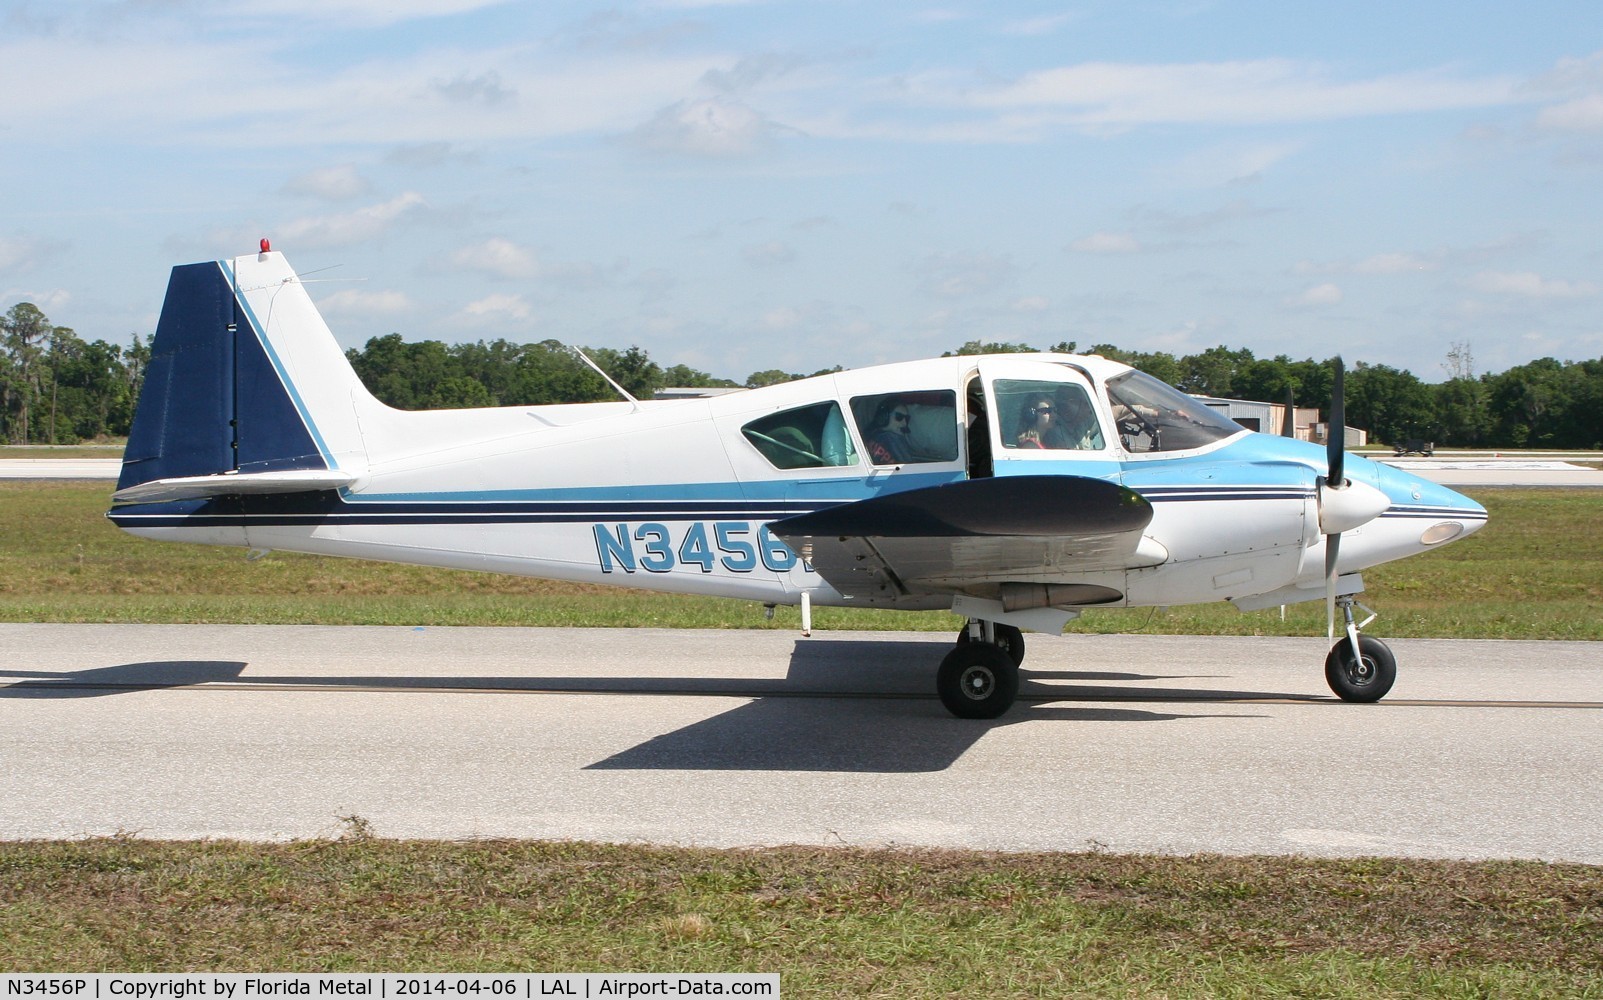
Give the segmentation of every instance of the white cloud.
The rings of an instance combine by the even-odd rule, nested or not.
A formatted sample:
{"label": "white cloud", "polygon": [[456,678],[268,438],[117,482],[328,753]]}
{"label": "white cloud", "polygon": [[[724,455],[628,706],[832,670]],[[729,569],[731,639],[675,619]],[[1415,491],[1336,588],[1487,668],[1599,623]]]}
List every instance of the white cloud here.
{"label": "white cloud", "polygon": [[515,103],[517,99],[517,91],[503,85],[501,75],[494,70],[470,77],[464,73],[460,73],[450,80],[436,80],[431,82],[431,90],[440,97],[451,103],[463,105],[480,105],[486,107],[493,107]]}
{"label": "white cloud", "polygon": [[1036,125],[1120,126],[1166,123],[1260,124],[1312,121],[1437,110],[1492,107],[1518,102],[1515,78],[1506,76],[1470,78],[1453,76],[1443,71],[1398,74],[1351,81],[1334,80],[1322,65],[1288,59],[1160,64],[1086,63],[1033,72],[1006,83],[956,86],[950,74],[929,75],[912,81],[916,97],[929,103],[1009,111],[1036,111]]}
{"label": "white cloud", "polygon": [[1485,293],[1540,299],[1566,299],[1588,297],[1597,294],[1599,290],[1596,284],[1586,281],[1571,282],[1559,279],[1545,279],[1535,272],[1507,272],[1483,271],[1474,276],[1471,283],[1474,288]]}
{"label": "white cloud", "polygon": [[1001,34],[1025,37],[1033,37],[1051,34],[1077,19],[1077,15],[1066,13],[1008,21],[999,28]]}
{"label": "white cloud", "polygon": [[1050,307],[1050,300],[1043,296],[1027,296],[1015,300],[1010,307],[1013,312],[1024,314],[1036,314],[1044,312]]}
{"label": "white cloud", "polygon": [[534,316],[532,308],[521,296],[497,293],[470,303],[463,310],[464,315],[476,325],[481,326],[509,322],[525,326]]}
{"label": "white cloud", "polygon": [[996,291],[1013,281],[1018,270],[1009,258],[980,253],[947,253],[927,256],[920,264],[921,287],[928,293],[938,298],[953,299],[986,294]]}
{"label": "white cloud", "polygon": [[458,268],[486,273],[499,277],[517,279],[533,278],[540,273],[540,264],[537,255],[530,249],[503,238],[494,237],[480,243],[458,249],[450,257],[451,264]]}
{"label": "white cloud", "polygon": [[21,266],[29,262],[34,252],[34,245],[31,241],[20,238],[6,237],[0,237],[0,270],[8,269]]}
{"label": "white cloud", "polygon": [[[575,57],[543,48],[539,41],[466,50],[424,46],[404,54],[346,59],[333,68],[310,64],[300,57],[301,36],[265,30],[258,32],[171,32],[172,37],[0,37],[0,93],[6,94],[5,123],[38,139],[149,141],[247,147],[297,146],[323,143],[452,144],[626,131],[662,107],[666,95],[692,93],[709,69],[731,61],[712,57],[628,55]],[[738,120],[725,129],[742,135]]]}
{"label": "white cloud", "polygon": [[742,248],[742,257],[749,263],[759,266],[768,266],[791,263],[797,258],[794,248],[782,241],[771,241],[760,244],[749,245]]}
{"label": "white cloud", "polygon": [[1286,304],[1294,306],[1312,307],[1333,305],[1341,302],[1344,296],[1341,288],[1333,283],[1324,283],[1309,288],[1300,293],[1285,300]]}
{"label": "white cloud", "polygon": [[794,307],[785,306],[776,308],[764,313],[760,319],[761,325],[766,329],[777,331],[790,330],[800,325],[803,319],[803,314]]}
{"label": "white cloud", "polygon": [[1545,129],[1565,131],[1603,131],[1603,93],[1594,93],[1543,109],[1537,116],[1537,125]]}
{"label": "white cloud", "polygon": [[633,130],[631,137],[635,143],[651,151],[695,156],[726,157],[750,154],[764,147],[776,132],[775,126],[760,113],[740,102],[721,98],[681,101],[661,109],[648,121]]}
{"label": "white cloud", "polygon": [[1178,213],[1167,209],[1139,206],[1131,213],[1138,221],[1155,226],[1166,232],[1192,236],[1230,227],[1240,222],[1259,220],[1278,214],[1284,210],[1258,207],[1248,200],[1236,199],[1218,208],[1192,213]]}
{"label": "white cloud", "polygon": [[[8,289],[0,297],[0,302],[16,304],[23,301],[31,303],[47,314],[64,306],[73,298],[69,290],[59,289],[49,290]],[[1,312],[10,306],[0,306]]]}
{"label": "white cloud", "polygon": [[1438,271],[1442,266],[1442,254],[1424,255],[1406,252],[1384,252],[1354,261],[1348,260],[1321,262],[1306,260],[1298,261],[1293,267],[1293,272],[1299,274],[1343,274],[1386,275]]}
{"label": "white cloud", "polygon": [[380,27],[419,19],[445,17],[500,5],[508,0],[277,0],[266,9],[255,0],[232,0],[228,2],[184,7],[200,13],[210,13],[214,19],[255,21],[270,17],[278,21],[306,22],[310,21],[364,27]]}
{"label": "white cloud", "polygon": [[354,165],[342,165],[309,171],[291,179],[284,187],[286,193],[314,197],[332,201],[347,200],[369,194],[372,185],[357,170]]}
{"label": "white cloud", "polygon": [[1100,231],[1075,241],[1069,246],[1072,251],[1083,253],[1102,254],[1127,254],[1136,253],[1141,250],[1141,245],[1134,235],[1127,232],[1112,232]]}
{"label": "white cloud", "polygon": [[1351,267],[1353,272],[1363,274],[1392,274],[1440,270],[1440,261],[1409,253],[1394,252],[1374,255],[1359,261]]}
{"label": "white cloud", "polygon": [[1271,168],[1301,150],[1305,144],[1299,141],[1226,143],[1188,153],[1168,166],[1158,168],[1155,173],[1193,186],[1208,186],[1249,183],[1258,180]]}
{"label": "white cloud", "polygon": [[317,300],[320,311],[329,315],[394,315],[407,313],[415,309],[415,305],[409,296],[400,291],[367,291],[355,289],[345,289]]}
{"label": "white cloud", "polygon": [[285,244],[324,248],[348,246],[372,240],[384,234],[398,221],[415,212],[425,204],[421,195],[415,192],[407,192],[388,201],[341,214],[302,218],[279,227]]}

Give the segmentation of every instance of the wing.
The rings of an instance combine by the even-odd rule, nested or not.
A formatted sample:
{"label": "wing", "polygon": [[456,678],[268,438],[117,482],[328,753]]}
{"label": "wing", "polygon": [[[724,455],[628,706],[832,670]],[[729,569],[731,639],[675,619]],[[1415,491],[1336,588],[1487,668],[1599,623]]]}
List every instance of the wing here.
{"label": "wing", "polygon": [[[891,599],[918,593],[985,591],[1004,583],[1071,584],[1090,573],[1156,565],[1168,557],[1161,545],[1142,535],[1154,512],[1144,497],[1114,482],[1075,476],[1010,476],[957,482],[872,498],[774,522],[769,529],[811,564],[821,576],[844,595],[862,600]],[[1078,601],[1070,589],[1061,603],[1100,603],[1123,596],[1104,587],[1084,589]]]}

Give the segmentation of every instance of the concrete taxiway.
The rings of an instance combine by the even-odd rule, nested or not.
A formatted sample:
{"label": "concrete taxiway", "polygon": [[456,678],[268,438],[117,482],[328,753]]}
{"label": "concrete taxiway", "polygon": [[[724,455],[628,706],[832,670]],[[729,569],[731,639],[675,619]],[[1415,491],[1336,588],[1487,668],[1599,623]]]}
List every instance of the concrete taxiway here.
{"label": "concrete taxiway", "polygon": [[1323,684],[1323,639],[1115,636],[1031,637],[1021,703],[995,723],[954,720],[933,696],[933,670],[951,639],[939,634],[747,631],[209,626],[0,625],[0,839],[131,833],[148,837],[273,839],[337,835],[358,816],[384,837],[527,837],[706,845],[912,845],[1017,850],[1089,850],[1552,859],[1603,865],[1603,647],[1596,643],[1395,640],[1401,677],[1380,705],[1340,704]]}

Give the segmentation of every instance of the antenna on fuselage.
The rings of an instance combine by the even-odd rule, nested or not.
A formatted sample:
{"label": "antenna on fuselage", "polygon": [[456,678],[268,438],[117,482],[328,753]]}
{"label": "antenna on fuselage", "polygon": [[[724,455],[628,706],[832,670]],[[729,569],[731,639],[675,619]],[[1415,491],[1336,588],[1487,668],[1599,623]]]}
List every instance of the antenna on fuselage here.
{"label": "antenna on fuselage", "polygon": [[597,373],[610,385],[632,404],[634,410],[639,411],[639,401],[604,370],[585,354],[584,350],[572,345],[569,349],[581,360]]}

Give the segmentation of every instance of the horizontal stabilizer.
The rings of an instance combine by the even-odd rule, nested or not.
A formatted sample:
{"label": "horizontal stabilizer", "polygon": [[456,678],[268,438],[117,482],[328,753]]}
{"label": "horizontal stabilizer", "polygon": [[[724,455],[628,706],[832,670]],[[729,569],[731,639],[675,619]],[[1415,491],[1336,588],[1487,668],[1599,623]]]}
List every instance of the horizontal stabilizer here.
{"label": "horizontal stabilizer", "polygon": [[117,504],[160,502],[231,495],[255,495],[293,493],[336,490],[350,485],[358,478],[353,474],[337,470],[285,470],[276,472],[232,473],[163,479],[143,483],[119,490],[113,494],[113,502]]}

